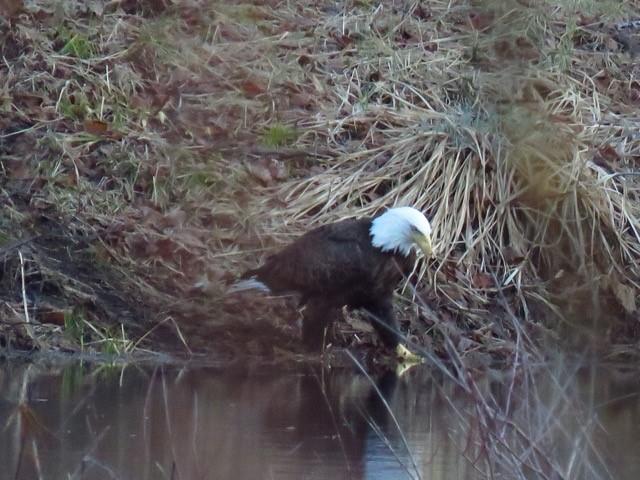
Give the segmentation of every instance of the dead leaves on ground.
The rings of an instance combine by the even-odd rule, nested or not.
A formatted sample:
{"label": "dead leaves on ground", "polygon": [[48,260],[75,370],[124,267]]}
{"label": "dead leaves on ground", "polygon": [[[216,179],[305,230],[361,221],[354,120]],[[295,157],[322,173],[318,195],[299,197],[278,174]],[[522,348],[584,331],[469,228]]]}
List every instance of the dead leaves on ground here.
{"label": "dead leaves on ground", "polygon": [[194,221],[187,212],[178,206],[164,213],[150,206],[145,206],[136,211],[131,210],[128,217],[121,217],[117,225],[106,225],[102,236],[111,246],[120,249],[125,248],[127,258],[136,262],[152,262],[156,274],[148,280],[164,291],[187,292],[201,288],[215,281],[219,286],[227,276],[209,257],[214,249],[212,242],[218,239],[215,231],[195,226]]}
{"label": "dead leaves on ground", "polygon": [[277,158],[259,158],[245,161],[245,166],[250,174],[266,187],[272,185],[278,181],[282,181],[288,179],[288,171],[284,162],[276,159]]}
{"label": "dead leaves on ground", "polygon": [[12,19],[18,15],[24,8],[24,4],[23,0],[0,0],[0,16],[3,16],[9,19]]}

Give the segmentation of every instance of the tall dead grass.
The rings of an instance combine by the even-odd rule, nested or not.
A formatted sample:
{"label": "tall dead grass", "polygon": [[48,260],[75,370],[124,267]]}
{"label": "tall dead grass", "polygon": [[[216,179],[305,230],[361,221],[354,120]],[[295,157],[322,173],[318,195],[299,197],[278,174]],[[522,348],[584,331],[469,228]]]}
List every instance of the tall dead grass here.
{"label": "tall dead grass", "polygon": [[450,295],[445,285],[454,280],[483,305],[499,289],[512,288],[538,299],[560,301],[566,315],[573,307],[566,305],[566,292],[587,288],[618,316],[636,314],[634,295],[640,285],[640,205],[637,194],[638,119],[628,102],[636,95],[635,66],[611,37],[617,23],[634,11],[631,5],[564,3],[552,6],[504,0],[469,5],[463,2],[430,2],[428,9],[418,3],[399,13],[383,4],[377,9],[344,11],[322,26],[326,37],[344,35],[355,54],[340,72],[332,74],[333,95],[303,127],[316,139],[322,139],[331,155],[316,175],[290,181],[281,189],[283,222],[293,224],[304,219],[305,225],[340,217],[370,214],[396,204],[414,205],[424,210],[433,223],[437,257],[433,270],[435,289]]}

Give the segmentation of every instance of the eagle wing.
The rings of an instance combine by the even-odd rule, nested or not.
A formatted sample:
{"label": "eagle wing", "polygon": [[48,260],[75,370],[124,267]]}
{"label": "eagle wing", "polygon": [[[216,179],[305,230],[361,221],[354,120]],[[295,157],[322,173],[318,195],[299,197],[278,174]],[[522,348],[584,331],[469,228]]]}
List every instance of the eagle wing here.
{"label": "eagle wing", "polygon": [[344,221],[319,227],[304,235],[278,253],[269,257],[263,266],[256,270],[257,277],[271,288],[276,293],[291,291],[298,292],[305,296],[321,295],[329,297],[342,295],[347,291],[364,287],[371,279],[374,268],[372,255],[377,255],[371,244],[369,231],[370,219]]}

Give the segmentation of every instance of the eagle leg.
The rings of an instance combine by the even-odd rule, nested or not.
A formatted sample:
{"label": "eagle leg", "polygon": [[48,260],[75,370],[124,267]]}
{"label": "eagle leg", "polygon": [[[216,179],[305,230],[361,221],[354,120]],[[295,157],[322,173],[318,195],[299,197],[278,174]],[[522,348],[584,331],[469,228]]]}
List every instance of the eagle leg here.
{"label": "eagle leg", "polygon": [[337,311],[321,299],[309,299],[306,305],[303,317],[302,332],[302,339],[305,346],[309,351],[319,352],[327,342],[328,329],[334,319]]}
{"label": "eagle leg", "polygon": [[378,333],[385,346],[393,350],[398,360],[401,364],[417,364],[423,361],[422,357],[410,351],[404,344],[399,325],[393,313],[393,309],[391,301],[384,301],[368,307],[368,311],[375,317],[372,321],[372,325]]}
{"label": "eagle leg", "polygon": [[389,300],[383,300],[367,307],[367,311],[374,317],[370,322],[379,335],[384,345],[391,349],[395,349],[401,341],[400,335],[400,331],[398,323],[394,316],[392,302]]}

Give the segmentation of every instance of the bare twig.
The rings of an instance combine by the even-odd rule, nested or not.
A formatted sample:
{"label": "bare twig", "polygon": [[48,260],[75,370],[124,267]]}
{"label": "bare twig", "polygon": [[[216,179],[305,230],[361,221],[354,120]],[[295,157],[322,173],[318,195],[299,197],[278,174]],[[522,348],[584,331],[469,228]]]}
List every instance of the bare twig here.
{"label": "bare twig", "polygon": [[20,261],[21,277],[21,285],[23,304],[23,310],[25,321],[25,329],[28,335],[33,341],[35,346],[39,346],[39,342],[34,334],[29,316],[27,296],[26,293],[25,272],[24,269],[24,259],[21,251],[19,249],[18,253]]}

